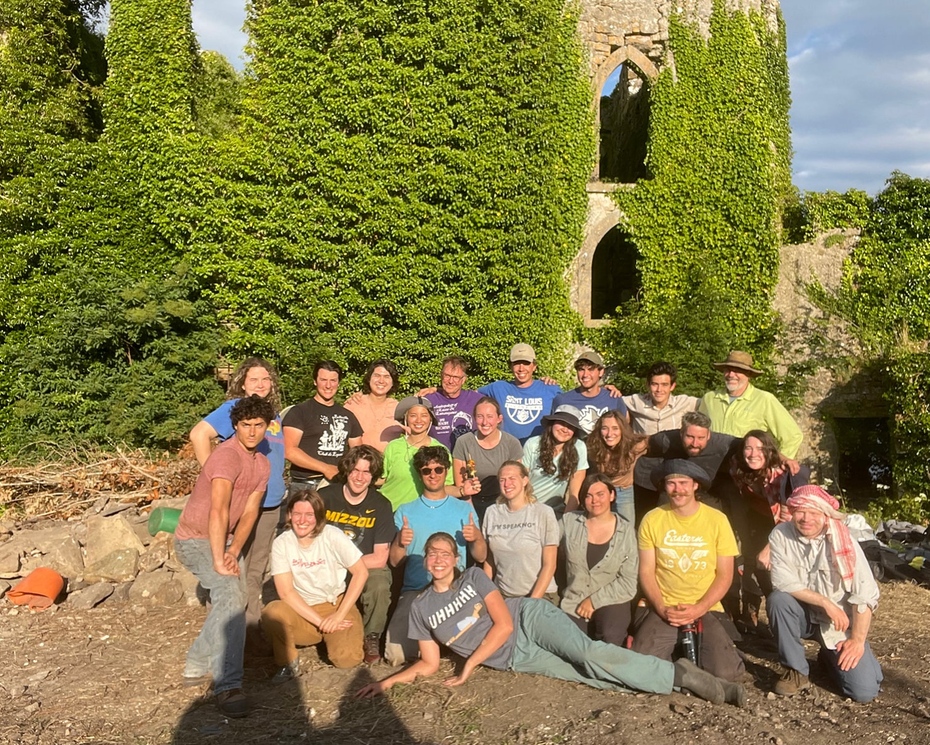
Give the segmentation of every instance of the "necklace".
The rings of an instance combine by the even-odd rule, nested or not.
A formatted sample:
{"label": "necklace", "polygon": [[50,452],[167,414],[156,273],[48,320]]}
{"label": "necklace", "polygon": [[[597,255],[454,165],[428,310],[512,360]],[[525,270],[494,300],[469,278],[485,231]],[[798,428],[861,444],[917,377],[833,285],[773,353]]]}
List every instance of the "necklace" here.
{"label": "necklace", "polygon": [[[450,497],[448,495],[440,501],[438,500],[429,500],[425,499],[423,495],[420,495],[419,498],[422,503],[429,509],[433,510],[437,509],[441,507],[447,502]],[[434,501],[438,503],[435,504],[430,504]]]}

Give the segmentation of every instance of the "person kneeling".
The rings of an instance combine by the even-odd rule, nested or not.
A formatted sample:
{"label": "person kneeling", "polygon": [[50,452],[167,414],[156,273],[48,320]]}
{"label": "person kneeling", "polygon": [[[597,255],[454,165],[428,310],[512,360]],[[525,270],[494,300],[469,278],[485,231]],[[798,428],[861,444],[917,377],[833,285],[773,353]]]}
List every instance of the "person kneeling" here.
{"label": "person kneeling", "polygon": [[[703,469],[689,460],[671,459],[652,475],[657,487],[663,485],[669,502],[644,515],[639,531],[640,579],[644,594],[651,607],[635,628],[632,650],[670,660],[679,640],[692,642],[701,667],[722,678],[733,681],[744,673],[744,664],[726,628],[721,601],[732,583],[737,544],[725,514],[698,501],[696,497],[698,487],[709,488],[711,480]],[[697,640],[689,632],[702,628]]]}
{"label": "person kneeling", "polygon": [[433,582],[412,602],[409,618],[409,637],[418,641],[420,659],[403,671],[360,689],[355,696],[364,698],[381,694],[398,683],[411,683],[419,676],[430,676],[439,670],[441,643],[466,659],[458,673],[444,682],[450,687],[464,684],[478,665],[518,672],[533,673],[610,690],[634,690],[666,694],[681,688],[714,703],[746,704],[743,686],[722,680],[681,659],[674,663],[635,653],[619,646],[589,639],[565,613],[543,598],[505,598],[491,580],[476,566],[460,572],[457,566],[459,547],[454,536],[439,531],[426,540],[424,565]]}
{"label": "person kneeling", "polygon": [[[360,665],[363,659],[363,625],[356,603],[368,578],[368,571],[363,561],[361,552],[340,529],[327,524],[323,500],[314,489],[295,492],[287,502],[288,529],[275,540],[272,549],[271,573],[280,599],[269,604],[262,613],[262,626],[271,638],[276,664],[282,666],[271,682],[278,685],[296,677],[299,670],[298,646],[309,646],[324,642],[329,659],[335,667],[346,668]],[[346,571],[353,575],[346,588]]]}

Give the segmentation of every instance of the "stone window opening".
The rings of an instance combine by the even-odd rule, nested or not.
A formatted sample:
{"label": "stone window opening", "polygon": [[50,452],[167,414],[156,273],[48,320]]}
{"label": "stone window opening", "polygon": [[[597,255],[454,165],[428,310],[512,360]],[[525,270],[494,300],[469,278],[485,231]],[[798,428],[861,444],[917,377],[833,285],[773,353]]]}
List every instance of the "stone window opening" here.
{"label": "stone window opening", "polygon": [[599,242],[595,250],[591,266],[591,320],[600,320],[617,314],[617,308],[637,296],[642,286],[642,278],[638,267],[639,251],[628,236],[618,225],[608,231]]}
{"label": "stone window opening", "polygon": [[648,178],[649,174],[646,165],[650,108],[650,87],[648,78],[626,59],[608,75],[598,96],[599,130],[599,159],[596,180],[623,183],[633,183],[642,178]]}

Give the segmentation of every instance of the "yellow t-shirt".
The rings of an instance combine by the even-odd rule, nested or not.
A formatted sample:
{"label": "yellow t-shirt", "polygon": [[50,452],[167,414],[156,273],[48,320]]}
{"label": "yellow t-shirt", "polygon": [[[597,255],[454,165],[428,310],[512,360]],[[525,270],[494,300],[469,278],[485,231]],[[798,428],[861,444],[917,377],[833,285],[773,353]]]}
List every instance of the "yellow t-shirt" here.
{"label": "yellow t-shirt", "polygon": [[[660,506],[645,515],[639,528],[638,539],[639,550],[656,550],[656,578],[666,606],[697,603],[705,594],[715,579],[717,558],[721,556],[736,556],[739,550],[731,527],[724,513],[700,503],[700,509],[692,516],[682,517],[673,512],[669,505]],[[722,611],[722,605],[718,602],[711,610]]]}

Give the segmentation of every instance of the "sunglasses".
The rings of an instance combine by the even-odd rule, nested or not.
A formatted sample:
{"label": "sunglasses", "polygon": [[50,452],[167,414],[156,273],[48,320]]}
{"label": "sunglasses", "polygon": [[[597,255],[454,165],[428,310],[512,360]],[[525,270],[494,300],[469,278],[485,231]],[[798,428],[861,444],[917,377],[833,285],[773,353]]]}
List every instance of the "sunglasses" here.
{"label": "sunglasses", "polygon": [[434,474],[438,475],[439,474],[443,473],[448,469],[444,466],[437,466],[431,467],[427,466],[420,469],[419,471],[421,475],[426,476]]}

